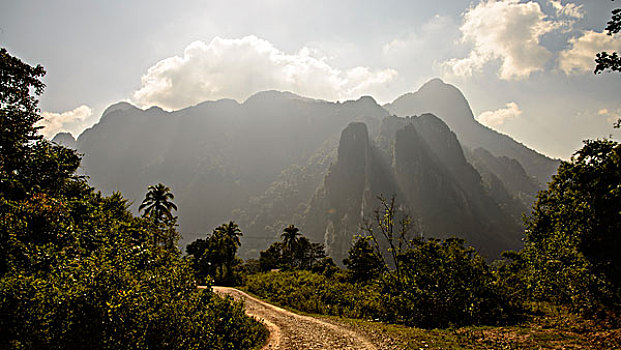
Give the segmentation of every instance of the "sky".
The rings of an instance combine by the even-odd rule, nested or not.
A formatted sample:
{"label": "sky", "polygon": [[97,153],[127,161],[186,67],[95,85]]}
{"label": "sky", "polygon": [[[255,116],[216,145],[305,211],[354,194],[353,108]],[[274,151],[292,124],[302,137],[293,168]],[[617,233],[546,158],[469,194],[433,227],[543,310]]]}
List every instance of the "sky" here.
{"label": "sky", "polygon": [[65,130],[76,136],[97,122],[107,106],[124,100],[143,108],[156,105],[168,110],[176,110],[208,100],[232,98],[242,102],[255,92],[272,89],[289,91],[308,97],[340,101],[371,95],[381,104],[390,102],[405,93],[415,91],[428,79],[439,78],[458,87],[469,101],[478,121],[551,157],[567,159],[580,147],[584,139],[611,137],[619,139],[620,131],[611,126],[621,115],[621,73],[593,74],[595,53],[602,51],[621,51],[621,35],[609,36],[604,31],[612,9],[621,6],[621,1],[595,0],[445,0],[436,2],[413,0],[264,0],[260,1],[162,0],[3,0],[0,4],[0,45],[29,64],[41,64],[47,69],[46,90],[40,99],[43,134],[48,137]]}

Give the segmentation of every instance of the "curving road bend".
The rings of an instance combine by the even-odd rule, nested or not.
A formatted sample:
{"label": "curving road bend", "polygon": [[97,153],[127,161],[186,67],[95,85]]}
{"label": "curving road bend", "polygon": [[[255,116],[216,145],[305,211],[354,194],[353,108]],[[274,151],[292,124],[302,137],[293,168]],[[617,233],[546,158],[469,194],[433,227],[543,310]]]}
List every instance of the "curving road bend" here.
{"label": "curving road bend", "polygon": [[356,331],[328,321],[308,316],[299,315],[262,301],[234,288],[222,287],[212,287],[215,292],[223,296],[229,296],[237,300],[244,300],[247,314],[263,322],[270,331],[270,338],[263,349],[276,349],[299,350],[322,349],[339,350],[343,349],[360,350],[378,350],[379,348],[373,344],[363,335]]}

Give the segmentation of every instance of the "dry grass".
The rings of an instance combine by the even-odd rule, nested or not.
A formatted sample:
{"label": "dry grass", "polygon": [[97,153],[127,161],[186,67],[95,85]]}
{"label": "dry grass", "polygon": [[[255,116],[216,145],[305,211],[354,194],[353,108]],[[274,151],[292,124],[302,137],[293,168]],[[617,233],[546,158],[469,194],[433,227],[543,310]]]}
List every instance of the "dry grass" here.
{"label": "dry grass", "polygon": [[573,349],[621,349],[621,328],[608,322],[597,322],[593,320],[586,320],[574,315],[565,313],[556,315],[536,316],[518,325],[501,327],[466,327],[454,329],[438,329],[430,330],[358,320],[345,320],[353,326],[366,328],[375,337],[390,337],[403,349],[422,349],[429,350],[452,349],[456,350],[475,349],[505,350],[524,349],[568,350]]}

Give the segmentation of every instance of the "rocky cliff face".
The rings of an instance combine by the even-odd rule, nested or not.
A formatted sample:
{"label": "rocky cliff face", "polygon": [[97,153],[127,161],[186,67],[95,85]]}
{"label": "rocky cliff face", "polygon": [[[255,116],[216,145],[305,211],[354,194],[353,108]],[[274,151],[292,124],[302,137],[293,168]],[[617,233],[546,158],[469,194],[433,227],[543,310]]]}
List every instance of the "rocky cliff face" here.
{"label": "rocky cliff face", "polygon": [[339,261],[346,256],[353,235],[358,232],[365,219],[371,218],[373,211],[380,203],[374,198],[379,194],[389,197],[395,194],[400,210],[412,216],[418,225],[416,234],[444,238],[451,236],[464,238],[489,257],[496,257],[503,250],[520,248],[521,226],[511,208],[503,208],[489,192],[476,169],[467,161],[457,137],[440,119],[429,113],[419,117],[407,118],[385,118],[376,143],[369,140],[366,128],[362,123],[351,124],[342,132],[337,160],[330,169],[323,186],[313,199],[307,226],[314,226],[313,232],[324,232],[324,239],[332,256]]}

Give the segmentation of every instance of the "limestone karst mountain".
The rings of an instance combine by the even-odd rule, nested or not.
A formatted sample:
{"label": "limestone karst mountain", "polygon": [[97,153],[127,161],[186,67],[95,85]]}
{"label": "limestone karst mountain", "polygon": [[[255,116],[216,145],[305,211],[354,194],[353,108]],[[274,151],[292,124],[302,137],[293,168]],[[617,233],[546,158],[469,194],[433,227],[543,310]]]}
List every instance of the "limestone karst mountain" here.
{"label": "limestone karst mountain", "polygon": [[[268,91],[255,94],[242,103],[231,100],[210,101],[170,113],[157,107],[143,110],[124,102],[108,107],[99,122],[78,137],[76,147],[84,155],[82,169],[92,184],[106,192],[121,191],[135,205],[142,200],[148,185],[163,181],[175,193],[183,244],[190,242],[227,220],[235,220],[244,231],[242,255],[253,256],[277,239],[285,226],[294,222],[311,240],[325,242],[338,261],[347,249],[363,218],[377,206],[376,196],[396,194],[403,208],[411,212],[425,235],[435,236],[460,235],[491,255],[497,254],[499,250],[519,246],[515,233],[520,231],[519,218],[556,162],[478,124],[459,89],[433,80],[416,93],[404,96],[384,108],[371,97],[341,103],[310,99],[285,92]],[[417,112],[407,113],[408,118],[389,115],[404,112],[409,108]]]}
{"label": "limestone karst mountain", "polygon": [[444,121],[457,136],[460,142],[465,146],[472,149],[482,147],[495,156],[504,156],[519,161],[529,176],[535,177],[540,185],[545,185],[559,165],[559,161],[551,159],[519,143],[508,136],[499,133],[479,123],[475,119],[468,102],[459,89],[452,85],[444,83],[439,79],[433,79],[422,86],[417,92],[404,94],[391,103],[383,106],[390,112],[399,116],[419,115],[425,113],[432,113]]}
{"label": "limestone karst mountain", "polygon": [[395,195],[401,212],[411,215],[417,224],[412,234],[443,238],[457,236],[465,239],[487,256],[497,256],[503,250],[514,249],[520,246],[521,229],[520,222],[509,207],[503,207],[488,191],[479,173],[467,160],[455,135],[442,120],[429,113],[418,117],[406,118],[390,117],[383,120],[379,142],[370,141],[365,124],[353,123],[343,130],[338,150],[337,160],[330,169],[323,186],[312,200],[306,224],[312,232],[323,233],[330,255],[338,259],[346,257],[350,242],[364,218],[372,216],[377,203],[375,198],[378,193],[388,196]]}

